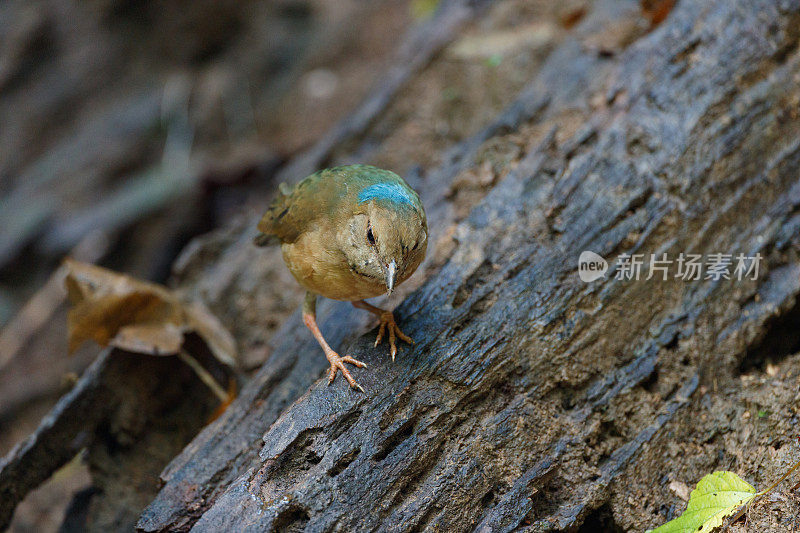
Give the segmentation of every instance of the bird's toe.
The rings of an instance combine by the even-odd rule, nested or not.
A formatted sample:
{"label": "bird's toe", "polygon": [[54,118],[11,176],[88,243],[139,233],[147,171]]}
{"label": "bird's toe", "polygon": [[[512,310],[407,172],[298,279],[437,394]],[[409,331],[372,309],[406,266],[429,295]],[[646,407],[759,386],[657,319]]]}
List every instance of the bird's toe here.
{"label": "bird's toe", "polygon": [[399,328],[391,312],[386,311],[380,315],[380,325],[375,345],[376,346],[380,343],[383,338],[385,333],[388,332],[388,336],[392,360],[394,360],[397,352],[397,348],[396,346],[398,338],[403,341],[409,344],[413,344],[415,342]]}
{"label": "bird's toe", "polygon": [[331,352],[332,353],[326,354],[331,366],[330,366],[328,383],[329,385],[334,381],[336,374],[340,371],[350,386],[350,387],[364,392],[364,389],[358,384],[344,364],[345,362],[362,368],[366,368],[366,364],[349,356],[341,357],[338,354]]}

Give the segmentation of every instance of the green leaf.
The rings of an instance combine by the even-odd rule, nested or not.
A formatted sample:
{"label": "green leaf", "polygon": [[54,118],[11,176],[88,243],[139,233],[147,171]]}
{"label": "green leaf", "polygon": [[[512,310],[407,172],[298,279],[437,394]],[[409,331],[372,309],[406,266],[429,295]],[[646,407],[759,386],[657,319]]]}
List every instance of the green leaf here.
{"label": "green leaf", "polygon": [[726,471],[717,471],[702,478],[692,492],[686,509],[681,516],[655,529],[651,533],[693,533],[710,531],[723,524],[724,519],[736,512],[740,507],[750,501],[757,493],[756,489],[734,473]]}
{"label": "green leaf", "polygon": [[502,62],[503,58],[502,55],[494,53],[490,57],[486,59],[486,65],[490,67],[495,67],[499,66]]}
{"label": "green leaf", "polygon": [[439,0],[413,0],[410,7],[412,16],[417,20],[425,20],[431,18],[435,13],[439,4]]}

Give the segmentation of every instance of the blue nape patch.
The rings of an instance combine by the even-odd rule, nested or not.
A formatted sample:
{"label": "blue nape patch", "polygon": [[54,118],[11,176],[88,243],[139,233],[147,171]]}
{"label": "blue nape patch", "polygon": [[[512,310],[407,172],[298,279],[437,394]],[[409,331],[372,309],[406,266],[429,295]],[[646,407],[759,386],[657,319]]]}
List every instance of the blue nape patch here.
{"label": "blue nape patch", "polygon": [[370,186],[361,191],[358,196],[359,204],[371,200],[384,200],[394,202],[400,204],[404,204],[414,205],[414,199],[407,190],[397,183],[379,183]]}

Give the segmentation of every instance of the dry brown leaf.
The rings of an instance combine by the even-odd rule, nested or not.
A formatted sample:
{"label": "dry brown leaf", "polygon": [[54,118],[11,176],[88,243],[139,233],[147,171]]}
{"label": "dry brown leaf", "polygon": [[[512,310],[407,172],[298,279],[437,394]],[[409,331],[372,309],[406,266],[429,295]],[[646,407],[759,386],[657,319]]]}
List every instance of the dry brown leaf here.
{"label": "dry brown leaf", "polygon": [[676,4],[676,0],[641,0],[641,6],[644,14],[648,19],[653,27],[656,26],[665,20]]}
{"label": "dry brown leaf", "polygon": [[183,333],[181,329],[169,323],[163,324],[141,324],[125,326],[119,329],[116,335],[110,342],[113,346],[130,352],[143,353],[155,355],[174,355],[180,350],[183,344]]}
{"label": "dry brown leaf", "polygon": [[229,381],[227,391],[227,399],[221,402],[221,403],[210,416],[207,421],[207,423],[211,423],[222,415],[237,397],[237,391],[236,382],[232,377]]}
{"label": "dry brown leaf", "polygon": [[567,29],[571,29],[586,16],[586,6],[579,6],[567,11],[560,17],[560,21],[563,27]]}
{"label": "dry brown leaf", "polygon": [[193,302],[185,305],[191,329],[195,332],[203,339],[211,351],[218,360],[231,366],[237,366],[236,346],[234,339],[228,331],[218,320],[205,306],[198,302]]}
{"label": "dry brown leaf", "polygon": [[174,293],[163,286],[139,280],[98,266],[67,259],[64,264],[67,270],[66,283],[69,298],[72,305],[68,315],[69,351],[73,351],[89,339],[103,346],[113,346],[129,351],[154,355],[175,355],[181,350],[185,334],[195,332],[200,336],[218,360],[230,366],[236,366],[236,354],[235,343],[231,335],[203,305],[197,302],[189,304],[182,302]]}

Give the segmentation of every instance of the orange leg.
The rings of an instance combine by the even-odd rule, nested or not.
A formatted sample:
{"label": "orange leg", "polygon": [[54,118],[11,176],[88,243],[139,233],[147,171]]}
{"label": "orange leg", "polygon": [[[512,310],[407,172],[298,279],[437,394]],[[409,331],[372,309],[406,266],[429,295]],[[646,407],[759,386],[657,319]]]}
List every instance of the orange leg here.
{"label": "orange leg", "polygon": [[341,371],[350,386],[364,392],[364,389],[357,383],[344,365],[344,363],[349,363],[362,368],[366,368],[366,364],[355,359],[349,356],[341,357],[334,351],[333,351],[325,340],[316,322],[316,295],[308,291],[303,308],[303,319],[305,324],[311,332],[322,348],[331,366],[329,372],[329,385],[333,382],[338,371]]}
{"label": "orange leg", "polygon": [[370,304],[363,300],[351,302],[354,307],[366,310],[378,316],[380,321],[379,331],[374,346],[377,346],[381,341],[385,332],[388,331],[391,356],[394,361],[397,352],[396,343],[396,337],[397,337],[409,344],[413,344],[413,340],[408,336],[402,332],[396,323],[392,312],[381,309]]}

